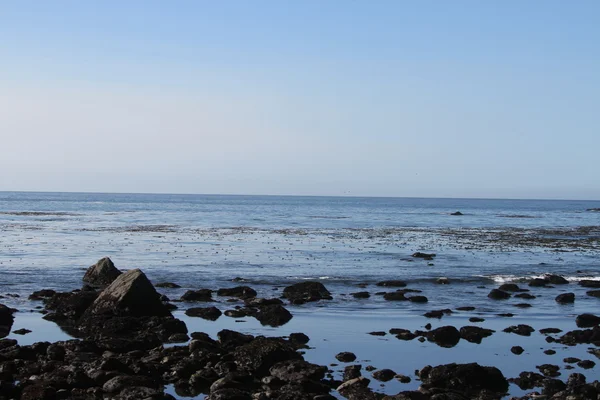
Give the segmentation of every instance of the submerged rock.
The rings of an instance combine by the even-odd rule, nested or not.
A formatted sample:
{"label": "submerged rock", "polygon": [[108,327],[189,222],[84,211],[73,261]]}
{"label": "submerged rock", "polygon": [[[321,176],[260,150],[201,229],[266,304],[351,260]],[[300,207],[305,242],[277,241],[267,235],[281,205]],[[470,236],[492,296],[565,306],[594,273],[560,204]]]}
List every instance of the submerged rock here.
{"label": "submerged rock", "polygon": [[412,257],[417,258],[421,258],[425,260],[433,260],[433,258],[437,256],[435,255],[437,254],[431,253],[416,252],[412,254]]}
{"label": "submerged rock", "polygon": [[332,300],[331,294],[322,283],[314,281],[308,281],[295,284],[284,288],[283,293],[283,297],[288,299],[293,304],[305,304],[303,303],[323,300]]}
{"label": "submerged rock", "polygon": [[110,258],[104,257],[95,264],[89,267],[85,274],[82,281],[90,285],[97,286],[101,287],[109,285],[123,273],[116,268],[114,264]]}
{"label": "submerged rock", "polygon": [[407,286],[406,282],[401,280],[386,280],[388,281],[383,281],[379,282],[376,284],[377,286],[386,287],[403,287]]}

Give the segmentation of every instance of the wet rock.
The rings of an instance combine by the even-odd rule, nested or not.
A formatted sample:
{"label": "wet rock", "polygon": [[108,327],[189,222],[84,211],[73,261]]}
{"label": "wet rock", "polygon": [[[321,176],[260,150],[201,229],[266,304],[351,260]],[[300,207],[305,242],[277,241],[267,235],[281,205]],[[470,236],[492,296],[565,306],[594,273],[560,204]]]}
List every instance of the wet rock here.
{"label": "wet rock", "polygon": [[545,335],[548,334],[554,334],[562,332],[562,330],[558,328],[543,328],[539,330],[540,333]]}
{"label": "wet rock", "polygon": [[412,297],[408,297],[408,300],[415,303],[426,303],[428,302],[428,298],[424,296],[410,296]]}
{"label": "wet rock", "polygon": [[465,214],[461,213],[463,212],[457,211],[452,213],[449,215],[456,216],[461,216]]}
{"label": "wet rock", "polygon": [[351,293],[351,294],[354,298],[361,299],[365,299],[370,297],[370,296],[369,292],[364,291],[362,292]]}
{"label": "wet rock", "polygon": [[523,353],[524,351],[524,349],[520,346],[514,346],[512,347],[511,348],[511,352],[516,355],[519,355]]}
{"label": "wet rock", "polygon": [[195,308],[191,308],[185,311],[185,314],[192,317],[199,317],[208,320],[212,321],[216,321],[223,313],[217,308],[213,306],[214,307],[209,307],[203,308],[199,307]]}
{"label": "wet rock", "polygon": [[459,364],[453,363],[451,364],[441,365],[434,367],[429,366],[422,369],[419,373],[423,389],[436,388],[451,390],[464,394],[467,398],[472,398],[484,391],[488,391],[492,393],[503,394],[507,392],[509,386],[507,380],[497,368],[493,367],[481,366],[475,363],[465,364]]}
{"label": "wet rock", "polygon": [[14,334],[23,335],[27,334],[32,332],[32,331],[28,329],[23,328],[21,329],[20,329],[13,331]]}
{"label": "wet rock", "polygon": [[435,318],[439,319],[443,317],[444,315],[448,315],[452,314],[452,310],[448,309],[443,309],[441,310],[434,310],[427,312],[423,315],[428,318]]}
{"label": "wet rock", "polygon": [[504,283],[506,284],[502,284],[498,289],[499,290],[507,292],[521,292],[527,290],[525,289],[521,289],[517,284],[511,283]]}
{"label": "wet rock", "polygon": [[593,368],[596,364],[594,361],[588,360],[584,360],[577,362],[577,364],[580,368],[586,369],[589,369]]}
{"label": "wet rock", "polygon": [[425,260],[433,260],[433,258],[437,256],[435,255],[437,254],[431,253],[416,252],[412,254],[412,257],[417,258],[421,258]]}
{"label": "wet rock", "polygon": [[281,305],[277,304],[278,305],[272,305],[260,307],[257,313],[253,314],[253,315],[262,325],[266,325],[276,327],[283,325],[290,321],[293,317],[291,313]]}
{"label": "wet rock", "polygon": [[492,330],[483,328],[475,326],[464,326],[460,328],[460,337],[472,343],[480,344],[483,338],[491,336],[495,332]]}
{"label": "wet rock", "polygon": [[379,381],[386,382],[390,381],[394,378],[396,374],[393,370],[389,369],[381,369],[372,373],[373,378]]}
{"label": "wet rock", "polygon": [[244,300],[244,304],[249,307],[259,307],[273,305],[283,305],[283,301],[277,298],[249,298]]}
{"label": "wet rock", "polygon": [[336,389],[341,395],[350,400],[373,400],[377,398],[368,387],[370,382],[370,380],[362,376],[357,378],[349,380],[345,382]]}
{"label": "wet rock", "polygon": [[600,298],[600,290],[591,290],[593,291],[588,291],[585,293],[589,296],[593,297]]}
{"label": "wet rock", "polygon": [[208,289],[202,289],[198,290],[187,290],[181,298],[182,301],[190,302],[195,301],[201,301],[208,302],[213,301],[212,296],[212,291]]}
{"label": "wet rock", "polygon": [[576,318],[576,325],[581,328],[593,327],[599,325],[600,323],[600,317],[594,315],[592,314],[586,313],[584,314],[578,315]]}
{"label": "wet rock", "polygon": [[563,362],[571,364],[578,363],[576,362],[582,361],[578,358],[574,357],[567,357],[563,359]]}
{"label": "wet rock", "polygon": [[50,298],[56,294],[56,291],[49,289],[43,289],[38,291],[34,291],[29,297],[30,300],[41,300],[45,299]]}
{"label": "wet rock", "polygon": [[310,339],[309,338],[306,334],[302,333],[291,333],[289,336],[289,340],[294,343],[303,344],[304,344],[308,343]]}
{"label": "wet rock", "polygon": [[356,360],[356,356],[354,353],[348,352],[340,352],[342,353],[338,353],[335,357],[338,361],[343,362],[351,362]]}
{"label": "wet rock", "polygon": [[497,289],[492,289],[490,293],[488,294],[488,298],[496,300],[507,299],[511,297],[510,293]]}
{"label": "wet rock", "polygon": [[235,362],[240,369],[247,371],[255,376],[260,377],[267,375],[270,368],[279,362],[291,360],[300,359],[301,357],[289,343],[280,339],[274,338],[261,338],[255,339],[248,343],[238,347],[233,351],[233,355]]}
{"label": "wet rock", "polygon": [[395,379],[402,383],[409,383],[411,382],[411,378],[408,376],[400,374],[399,374],[395,376]]}
{"label": "wet rock", "polygon": [[476,308],[472,306],[463,306],[461,307],[457,307],[456,310],[461,311],[474,311]]}
{"label": "wet rock", "polygon": [[376,285],[382,287],[405,287],[407,286],[406,282],[405,282],[401,280],[389,280],[385,281],[382,281],[377,283]]}
{"label": "wet rock", "polygon": [[359,378],[361,375],[361,365],[349,365],[344,368],[343,378],[343,381],[347,381],[353,379]]}
{"label": "wet rock", "polygon": [[407,301],[410,299],[405,296],[405,292],[401,291],[397,291],[395,292],[389,292],[384,294],[383,296],[385,300],[390,301]]}
{"label": "wet rock", "polygon": [[504,317],[512,317],[515,315],[511,313],[500,313],[498,314],[497,315],[497,316]]}
{"label": "wet rock", "polygon": [[237,347],[245,345],[253,341],[254,336],[240,333],[238,332],[226,329],[223,329],[217,333],[217,338],[223,347],[227,349],[233,349]]}
{"label": "wet rock", "polygon": [[412,332],[410,330],[399,328],[391,328],[389,332],[390,334],[395,335],[398,339],[407,341],[412,340],[417,336]]}
{"label": "wet rock", "polygon": [[441,277],[436,280],[437,285],[438,284],[444,284],[442,285],[450,284],[450,280],[446,277]]}
{"label": "wet rock", "polygon": [[560,371],[559,373],[560,368],[559,366],[550,364],[543,364],[535,367],[545,376],[550,377],[556,377],[560,375]]}
{"label": "wet rock", "polygon": [[8,336],[12,327],[14,320],[13,313],[14,315],[14,310],[0,303],[0,338]]}
{"label": "wet rock", "polygon": [[308,281],[295,284],[284,288],[283,293],[283,297],[288,299],[293,304],[305,304],[303,303],[323,300],[332,300],[331,294],[322,283],[314,281]]}
{"label": "wet rock", "polygon": [[89,307],[98,298],[98,293],[94,291],[79,291],[81,292],[57,293],[50,298],[45,300],[45,308],[54,312],[47,314],[42,318],[52,321],[71,320],[76,320],[80,318]]}
{"label": "wet rock", "polygon": [[102,387],[103,391],[114,395],[119,393],[126,388],[131,387],[140,387],[157,388],[157,383],[152,379],[148,377],[139,375],[119,375],[107,381]]}
{"label": "wet rock", "polygon": [[511,326],[503,330],[503,332],[512,333],[522,336],[531,336],[531,335],[535,330],[535,329],[528,325],[522,324],[520,324],[515,326]]}
{"label": "wet rock", "polygon": [[307,380],[319,381],[324,378],[327,371],[326,367],[310,363],[303,360],[287,360],[276,364],[270,368],[270,375],[275,377],[285,382],[295,382]]}
{"label": "wet rock", "polygon": [[535,299],[536,297],[536,296],[529,293],[519,293],[515,295],[516,298],[529,299]]}
{"label": "wet rock", "polygon": [[209,396],[204,399],[209,400],[252,400],[252,395],[248,392],[240,389],[232,388],[225,388],[211,392]]}
{"label": "wet rock", "polygon": [[111,259],[107,257],[105,257],[97,261],[97,263],[88,268],[83,278],[83,282],[93,286],[103,287],[109,285],[116,279],[120,276],[122,272],[115,267]]}
{"label": "wet rock", "polygon": [[514,307],[521,308],[528,308],[532,307],[532,305],[528,303],[516,303],[518,304],[513,304]]}
{"label": "wet rock", "polygon": [[475,323],[484,322],[485,320],[484,318],[476,317],[470,317],[469,320],[470,322]]}
{"label": "wet rock", "polygon": [[256,297],[257,293],[255,290],[247,286],[239,286],[231,288],[223,288],[218,290],[217,293],[218,296],[224,296],[235,297],[245,299]]}
{"label": "wet rock", "polygon": [[170,282],[160,282],[155,285],[155,287],[164,288],[168,288],[172,289],[181,288],[181,286],[177,284]]}
{"label": "wet rock", "polygon": [[84,315],[91,316],[97,315],[126,316],[132,316],[136,317],[145,316],[171,316],[170,312],[161,301],[159,295],[144,273],[140,269],[135,269],[119,275],[98,297],[86,311]]}
{"label": "wet rock", "polygon": [[552,355],[556,354],[556,351],[551,349],[548,349],[544,351],[544,354],[548,355]]}
{"label": "wet rock", "polygon": [[583,287],[592,288],[600,288],[600,280],[581,280],[580,282],[579,280],[579,285]]}
{"label": "wet rock", "polygon": [[574,303],[575,299],[575,294],[573,293],[564,293],[559,295],[555,298],[555,300],[556,302],[562,304]]}
{"label": "wet rock", "polygon": [[442,347],[450,348],[455,346],[460,341],[461,335],[459,331],[453,326],[444,326],[432,330],[426,333],[426,337],[431,341]]}
{"label": "wet rock", "polygon": [[20,397],[21,400],[56,400],[56,389],[49,385],[46,385],[42,383],[30,385],[24,388]]}
{"label": "wet rock", "polygon": [[560,285],[566,284],[570,283],[563,277],[559,275],[553,274],[547,274],[545,275],[544,276],[544,280],[551,284],[556,285]]}
{"label": "wet rock", "polygon": [[539,278],[535,278],[531,280],[528,285],[531,287],[543,287],[547,285],[548,283],[549,282],[544,279]]}
{"label": "wet rock", "polygon": [[519,377],[510,379],[510,381],[516,384],[520,389],[525,390],[531,389],[535,387],[542,387],[543,383],[546,378],[542,375],[538,373],[534,372],[524,372],[519,373]]}
{"label": "wet rock", "polygon": [[384,331],[372,331],[374,332],[370,332],[367,334],[374,336],[386,336],[386,332]]}

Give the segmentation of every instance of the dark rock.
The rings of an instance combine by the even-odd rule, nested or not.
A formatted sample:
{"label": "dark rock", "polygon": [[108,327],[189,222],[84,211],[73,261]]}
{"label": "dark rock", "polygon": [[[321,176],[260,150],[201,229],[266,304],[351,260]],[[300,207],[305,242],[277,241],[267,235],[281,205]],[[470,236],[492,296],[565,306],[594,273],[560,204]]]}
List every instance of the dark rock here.
{"label": "dark rock", "polygon": [[507,299],[511,297],[510,293],[497,289],[492,289],[490,293],[488,294],[488,298],[496,300],[505,299]]}
{"label": "dark rock", "polygon": [[370,296],[369,292],[364,291],[362,292],[351,293],[351,294],[354,298],[361,299],[365,299],[370,297]]}
{"label": "dark rock", "polygon": [[593,327],[599,325],[600,323],[600,317],[594,315],[592,314],[586,313],[584,314],[578,315],[576,318],[576,325],[581,328]]}
{"label": "dark rock", "polygon": [[535,299],[536,297],[536,296],[529,293],[519,293],[515,295],[516,298],[529,299]]}
{"label": "dark rock", "polygon": [[291,313],[281,305],[277,304],[278,305],[272,305],[260,307],[257,313],[254,314],[254,316],[262,325],[266,325],[276,327],[283,325],[290,321],[293,317]]}
{"label": "dark rock", "polygon": [[83,278],[83,282],[84,282],[90,285],[102,287],[109,285],[116,279],[120,276],[122,272],[115,267],[112,261],[108,257],[104,257],[95,264],[88,268]]}
{"label": "dark rock", "polygon": [[515,315],[511,313],[500,313],[498,314],[497,315],[497,316],[504,317],[512,317]]}
{"label": "dark rock", "polygon": [[545,280],[549,283],[555,285],[561,285],[570,283],[563,277],[559,275],[553,274],[548,274],[544,275],[544,280]]}
{"label": "dark rock", "polygon": [[484,318],[476,317],[470,317],[469,320],[470,322],[475,323],[484,322],[485,320]]}
{"label": "dark rock", "polygon": [[283,291],[283,297],[288,299],[293,304],[302,304],[308,302],[323,300],[332,300],[331,294],[321,282],[308,281],[299,283],[286,287]]}
{"label": "dark rock", "polygon": [[464,326],[460,328],[460,334],[461,338],[466,340],[472,343],[480,344],[483,338],[491,336],[495,332],[492,330],[483,328],[475,326]]}
{"label": "dark rock", "polygon": [[359,378],[361,375],[361,365],[349,365],[344,368],[343,379],[342,377],[343,381],[347,381],[353,379]]}
{"label": "dark rock", "polygon": [[579,285],[583,287],[594,288],[600,288],[600,280],[581,280],[580,282],[579,280]]}
{"label": "dark rock", "polygon": [[208,289],[202,289],[198,290],[187,290],[181,298],[182,301],[190,302],[195,301],[201,301],[208,302],[213,301],[212,296],[212,291]]}
{"label": "dark rock", "polygon": [[42,383],[27,386],[24,388],[20,397],[21,400],[56,400],[56,389],[49,385],[46,385]]}
{"label": "dark rock", "polygon": [[252,400],[251,394],[247,392],[240,389],[232,388],[226,388],[211,392],[209,396],[204,399],[208,400]]}
{"label": "dark rock", "polygon": [[575,294],[573,293],[565,293],[558,295],[555,299],[555,301],[562,304],[573,303],[574,303],[575,299]]}
{"label": "dark rock", "polygon": [[556,354],[556,351],[551,349],[548,349],[544,351],[544,354],[548,355],[552,355]]}
{"label": "dark rock", "polygon": [[412,296],[407,299],[410,301],[416,303],[427,303],[428,301],[427,297],[423,296]]}
{"label": "dark rock", "polygon": [[532,305],[527,303],[516,303],[518,304],[513,304],[514,307],[521,308],[528,308],[532,307]]}
{"label": "dark rock", "polygon": [[13,313],[14,315],[14,310],[0,303],[0,338],[8,336],[12,327],[14,320]]}
{"label": "dark rock", "polygon": [[274,365],[279,362],[302,358],[300,356],[291,345],[280,339],[272,338],[257,338],[248,343],[238,347],[233,352],[234,359],[238,367],[258,377],[265,376]]}
{"label": "dark rock", "polygon": [[560,368],[559,366],[550,364],[543,364],[535,367],[545,376],[550,377],[556,377],[560,375],[560,371],[559,373]]}
{"label": "dark rock", "polygon": [[323,366],[312,364],[303,360],[290,360],[279,362],[270,368],[270,375],[275,377],[285,382],[295,382],[305,380],[310,380],[319,381],[324,378],[327,368]]}
{"label": "dark rock", "polygon": [[105,393],[109,393],[115,395],[121,392],[126,388],[131,387],[141,387],[156,388],[158,387],[157,382],[150,378],[145,376],[137,375],[119,375],[109,380],[104,384],[102,388]]}
{"label": "dark rock", "polygon": [[410,330],[398,328],[393,328],[389,330],[390,334],[395,335],[398,339],[407,341],[412,340],[417,336],[417,335],[410,331]]}
{"label": "dark rock", "polygon": [[393,292],[385,293],[384,296],[383,296],[385,300],[390,301],[408,301],[409,299],[405,296],[405,292],[401,291],[395,291],[397,292]]}
{"label": "dark rock", "polygon": [[335,357],[338,361],[343,362],[351,362],[356,360],[356,356],[354,353],[348,352],[340,352],[342,353],[338,353]]}
{"label": "dark rock", "polygon": [[441,277],[436,280],[437,285],[438,284],[444,284],[442,285],[450,284],[450,280],[448,278],[444,277]]}
{"label": "dark rock", "polygon": [[517,284],[510,283],[504,283],[506,284],[502,284],[498,289],[499,290],[507,292],[520,292],[525,290],[520,288],[519,287]]}
{"label": "dark rock", "polygon": [[247,286],[239,286],[231,288],[223,288],[218,290],[217,293],[218,296],[224,296],[235,297],[245,299],[256,297],[257,293],[255,290]]}
{"label": "dark rock", "polygon": [[522,324],[520,324],[515,326],[511,326],[503,330],[503,332],[512,333],[523,336],[531,336],[531,335],[535,330],[535,329],[528,325]]}
{"label": "dark rock", "polygon": [[406,282],[405,282],[401,280],[389,280],[385,281],[382,281],[377,283],[376,285],[382,287],[404,287],[407,285]]}
{"label": "dark rock", "polygon": [[28,329],[23,328],[21,329],[20,329],[13,331],[13,333],[21,335],[24,335],[32,332],[32,331]]}
{"label": "dark rock", "polygon": [[386,336],[386,332],[384,331],[372,331],[374,332],[370,332],[367,334],[374,336]]}
{"label": "dark rock", "polygon": [[181,288],[181,286],[177,284],[170,282],[162,282],[156,284],[155,287],[164,288],[170,288],[172,289]]}
{"label": "dark rock", "polygon": [[419,376],[422,382],[422,387],[426,389],[431,388],[439,388],[456,391],[472,398],[483,391],[487,391],[498,394],[503,394],[507,392],[508,388],[508,382],[499,370],[494,367],[481,366],[475,363],[467,364],[453,364],[440,365],[435,367],[425,367],[419,372]]}
{"label": "dark rock", "polygon": [[289,340],[292,342],[300,344],[305,344],[309,342],[309,337],[303,333],[291,333],[289,336]]}
{"label": "dark rock", "polygon": [[336,389],[341,395],[350,400],[373,400],[378,399],[369,388],[370,380],[362,376],[357,378],[349,380],[345,382]]}
{"label": "dark rock", "polygon": [[393,379],[396,374],[393,370],[389,369],[381,369],[376,371],[372,373],[372,375],[374,379],[379,380],[377,381],[387,382]]}
{"label": "dark rock", "polygon": [[436,257],[436,254],[430,253],[416,252],[412,254],[412,257],[419,258],[421,258],[425,260],[433,260],[434,257]]}
{"label": "dark rock", "polygon": [[461,307],[457,307],[456,310],[461,311],[473,311],[477,308],[470,306],[463,306]]}
{"label": "dark rock", "polygon": [[226,329],[225,329],[218,332],[217,335],[218,340],[223,347],[230,349],[245,345],[246,344],[251,342],[255,338],[251,335],[248,335]]}
{"label": "dark rock", "polygon": [[452,313],[452,310],[448,309],[444,309],[440,310],[434,310],[427,312],[424,314],[423,315],[428,318],[437,318],[439,319],[443,317],[441,316],[453,314]]}
{"label": "dark rock", "polygon": [[244,304],[249,307],[259,307],[273,305],[283,305],[283,301],[277,298],[268,298],[270,299],[262,298],[247,298],[249,299],[244,299]]}
{"label": "dark rock", "polygon": [[587,295],[593,297],[600,298],[600,290],[591,290],[586,292]]}
{"label": "dark rock", "polygon": [[548,283],[549,282],[544,279],[538,278],[534,278],[529,282],[529,286],[532,287],[543,287],[547,285]]}
{"label": "dark rock", "polygon": [[563,359],[563,362],[571,364],[576,363],[582,360],[578,359],[580,358],[572,357],[568,357]]}
{"label": "dark rock", "polygon": [[144,273],[140,269],[135,269],[119,275],[98,297],[86,311],[84,315],[91,316],[97,315],[126,316],[140,317],[141,316],[171,316],[170,312],[160,300],[160,297]]}
{"label": "dark rock", "polygon": [[534,372],[521,372],[518,378],[509,379],[510,381],[516,384],[520,389],[525,390],[531,389],[535,387],[542,387],[543,383],[546,378],[542,375],[538,373]]}
{"label": "dark rock", "polygon": [[41,300],[52,297],[56,294],[56,291],[49,289],[41,289],[43,290],[36,291],[32,293],[29,297],[30,300]]}
{"label": "dark rock", "polygon": [[580,368],[586,369],[589,369],[593,368],[596,364],[594,361],[588,360],[584,360],[577,362],[577,364]]}
{"label": "dark rock", "polygon": [[538,331],[542,334],[554,334],[562,332],[562,330],[558,328],[543,328]]}
{"label": "dark rock", "polygon": [[432,330],[426,333],[427,338],[431,341],[442,347],[450,348],[455,346],[460,341],[461,335],[459,331],[453,326],[444,326]]}
{"label": "dark rock", "polygon": [[511,348],[511,352],[516,355],[519,355],[523,353],[524,351],[524,349],[520,346],[514,346]]}
{"label": "dark rock", "polygon": [[403,383],[409,383],[411,382],[411,378],[408,376],[400,374],[399,374],[394,377],[400,382]]}
{"label": "dark rock", "polygon": [[185,314],[192,317],[199,317],[208,320],[214,321],[218,319],[223,313],[217,308],[213,306],[214,307],[199,308],[201,307],[195,308],[191,308],[185,311]]}
{"label": "dark rock", "polygon": [[452,213],[449,215],[456,216],[461,216],[465,214],[461,213],[463,212],[457,211]]}

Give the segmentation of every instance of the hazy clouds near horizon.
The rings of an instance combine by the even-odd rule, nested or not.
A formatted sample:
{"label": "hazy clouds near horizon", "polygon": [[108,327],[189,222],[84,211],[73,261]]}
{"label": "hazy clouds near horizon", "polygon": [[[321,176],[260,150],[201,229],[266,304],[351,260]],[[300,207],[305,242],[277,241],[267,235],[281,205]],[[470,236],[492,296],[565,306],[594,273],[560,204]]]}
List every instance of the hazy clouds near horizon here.
{"label": "hazy clouds near horizon", "polygon": [[23,1],[0,6],[0,37],[12,39],[0,43],[0,124],[0,190],[274,194],[554,198],[600,198],[598,150],[600,146],[600,79],[599,28],[594,22],[600,8],[595,2],[562,5],[558,2],[444,3],[372,2],[231,2],[227,4],[142,2],[86,4],[82,2],[30,3]]}

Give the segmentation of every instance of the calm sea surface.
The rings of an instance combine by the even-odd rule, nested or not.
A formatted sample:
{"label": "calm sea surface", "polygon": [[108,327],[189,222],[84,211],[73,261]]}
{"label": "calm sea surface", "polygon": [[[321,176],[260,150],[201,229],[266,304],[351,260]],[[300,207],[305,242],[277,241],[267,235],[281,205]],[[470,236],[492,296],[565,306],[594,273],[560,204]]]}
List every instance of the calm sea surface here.
{"label": "calm sea surface", "polygon": [[[263,328],[251,318],[243,325],[223,316],[215,323],[187,318],[189,329],[214,333],[224,327],[262,334],[280,335],[295,331],[307,332],[318,350],[306,356],[316,362],[330,364],[336,351],[352,350],[358,345],[366,358],[406,374],[424,365],[422,355],[431,363],[471,360],[500,366],[508,376],[519,372],[509,351],[516,335],[498,333],[479,345],[463,343],[456,348],[440,350],[433,343],[409,344],[368,336],[366,332],[401,327],[420,330],[427,321],[437,326],[450,323],[458,326],[468,324],[468,317],[475,315],[491,319],[486,326],[501,331],[503,326],[525,321],[538,327],[559,326],[573,330],[575,315],[585,311],[597,312],[600,299],[589,297],[576,281],[583,279],[600,279],[600,212],[587,210],[600,207],[600,201],[564,201],[320,197],[115,194],[43,193],[0,192],[0,292],[4,303],[27,313],[39,305],[26,299],[31,292],[45,287],[66,291],[80,287],[84,270],[100,258],[109,255],[119,269],[141,268],[153,282],[170,281],[181,285],[182,289],[160,289],[173,300],[189,289],[229,287],[238,284],[230,281],[238,276],[262,296],[275,297],[284,286],[303,280],[321,280],[333,294],[334,301],[289,308],[295,318],[282,328]],[[543,290],[528,309],[515,308],[518,298],[502,302],[487,299],[487,293],[502,282],[515,282],[526,286],[525,280],[548,273],[564,275],[572,284]],[[383,301],[374,283],[387,279],[401,279],[430,299],[426,304]],[[421,316],[425,311],[475,305],[476,312],[430,321]],[[559,306],[553,297],[569,290],[577,295],[575,304]],[[404,352],[403,371],[387,355],[390,348]],[[432,262],[410,256],[417,251],[437,254]],[[350,293],[364,290],[371,292],[371,299],[357,301]],[[36,317],[23,314],[15,325],[29,326]],[[55,325],[37,318],[37,322],[52,337]],[[494,315],[505,311],[516,314],[514,320],[499,319]],[[411,387],[393,383],[386,392]],[[436,284],[439,277],[448,277],[450,285]],[[539,347],[546,344],[541,335],[533,343]],[[478,346],[479,352],[463,353],[470,346]],[[570,350],[570,354],[586,355],[584,350]],[[24,343],[35,338],[17,337]],[[541,363],[537,354],[530,363]],[[224,302],[218,306],[224,310],[230,307]],[[357,285],[362,283],[368,284],[365,290]],[[450,215],[458,210],[464,215]]]}

